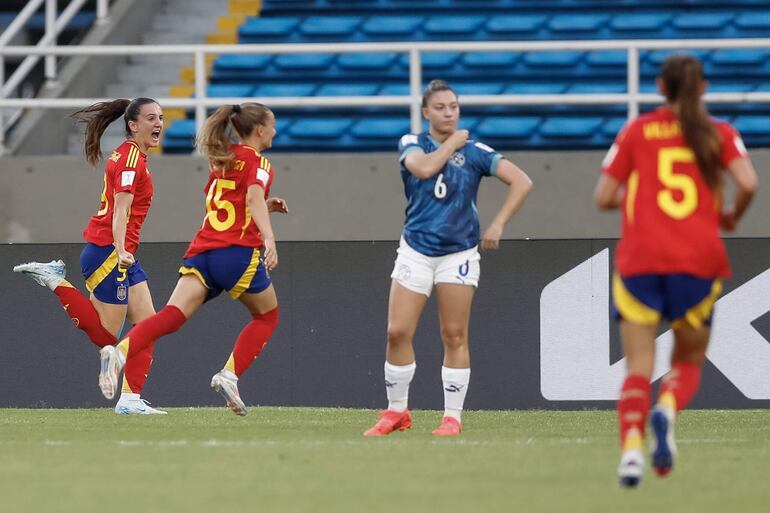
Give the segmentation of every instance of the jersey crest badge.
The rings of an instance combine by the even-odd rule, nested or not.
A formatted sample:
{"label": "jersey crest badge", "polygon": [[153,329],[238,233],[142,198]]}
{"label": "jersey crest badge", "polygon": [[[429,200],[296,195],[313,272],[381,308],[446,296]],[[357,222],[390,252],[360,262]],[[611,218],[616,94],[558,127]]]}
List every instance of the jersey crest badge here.
{"label": "jersey crest badge", "polygon": [[450,159],[451,163],[459,167],[461,167],[465,164],[466,160],[465,156],[461,153],[459,152],[455,152],[451,157]]}

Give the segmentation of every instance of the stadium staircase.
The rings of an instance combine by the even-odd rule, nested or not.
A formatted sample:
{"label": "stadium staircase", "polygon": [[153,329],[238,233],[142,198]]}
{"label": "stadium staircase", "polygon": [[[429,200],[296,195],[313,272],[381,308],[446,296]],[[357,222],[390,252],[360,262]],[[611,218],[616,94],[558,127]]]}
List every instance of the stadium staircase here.
{"label": "stadium staircase", "polygon": [[[770,5],[756,0],[714,1],[612,0],[263,0],[260,16],[249,16],[236,28],[239,43],[373,42],[380,41],[470,41],[628,39],[765,38],[770,28]],[[254,96],[269,104],[272,96],[408,95],[408,58],[397,54],[331,54],[225,55],[213,59],[207,94],[212,97]],[[444,78],[461,94],[590,93],[621,93],[626,91],[626,51],[563,51],[553,52],[443,52],[423,54],[423,79]],[[582,149],[607,147],[625,120],[626,106],[530,106],[465,107],[461,125],[499,149]],[[297,151],[392,151],[399,136],[410,130],[407,109],[369,107],[354,109],[277,109],[279,134],[274,142],[274,149]],[[694,51],[704,60],[706,71],[712,82],[710,91],[725,92],[770,91],[770,50],[764,49]],[[714,105],[711,112],[736,124],[749,145],[770,145],[770,104]],[[192,148],[194,122],[190,111],[186,118],[168,126],[163,152],[188,153]],[[669,51],[651,51],[640,54],[641,92],[654,92],[654,77]],[[192,94],[190,88],[176,92]]]}

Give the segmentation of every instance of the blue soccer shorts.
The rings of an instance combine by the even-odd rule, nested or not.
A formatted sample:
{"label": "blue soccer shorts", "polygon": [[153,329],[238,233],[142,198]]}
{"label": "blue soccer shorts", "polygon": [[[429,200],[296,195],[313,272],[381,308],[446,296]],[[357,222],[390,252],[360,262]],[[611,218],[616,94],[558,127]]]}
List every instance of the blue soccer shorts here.
{"label": "blue soccer shorts", "polygon": [[148,277],[137,260],[129,269],[119,269],[117,254],[113,246],[99,246],[91,243],[87,243],[80,256],[81,267],[87,289],[102,303],[128,305],[129,288],[134,285],[148,280]]}
{"label": "blue soccer shorts", "polygon": [[263,291],[271,285],[269,274],[262,260],[259,249],[239,246],[232,246],[224,248],[215,249],[184,259],[179,271],[180,275],[195,275],[209,290],[206,301],[210,300],[219,295],[225,289],[233,299],[237,299],[244,293],[258,293]]}
{"label": "blue soccer shorts", "polygon": [[686,274],[659,274],[641,275],[623,278],[616,273],[613,277],[613,295],[614,303],[613,312],[615,316],[636,324],[651,325],[658,325],[663,319],[667,319],[675,329],[686,323],[696,328],[705,325],[710,326],[714,304],[722,289],[722,282],[718,279],[706,279]]}

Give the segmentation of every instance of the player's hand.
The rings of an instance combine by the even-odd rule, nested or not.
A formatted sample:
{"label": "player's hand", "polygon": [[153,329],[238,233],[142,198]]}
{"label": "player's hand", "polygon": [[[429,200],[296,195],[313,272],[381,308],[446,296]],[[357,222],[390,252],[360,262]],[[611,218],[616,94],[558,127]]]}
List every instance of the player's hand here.
{"label": "player's hand", "polygon": [[484,233],[482,237],[481,247],[485,250],[491,250],[499,248],[499,242],[502,235],[503,229],[501,225],[493,223],[487,229]]}
{"label": "player's hand", "polygon": [[720,213],[720,227],[723,231],[727,232],[731,232],[735,230],[737,223],[735,216],[734,210],[726,210]]}
{"label": "player's hand", "polygon": [[263,239],[264,243],[264,253],[263,260],[266,267],[269,271],[274,269],[278,264],[278,256],[275,242],[275,238],[269,237]]}
{"label": "player's hand", "polygon": [[449,138],[455,150],[459,150],[466,145],[469,135],[468,130],[458,130],[453,133]]}
{"label": "player's hand", "polygon": [[268,212],[287,213],[289,212],[288,206],[285,200],[276,197],[272,197],[267,199]]}
{"label": "player's hand", "polygon": [[135,259],[133,254],[124,250],[124,251],[117,251],[118,263],[118,267],[121,271],[129,268],[135,263]]}

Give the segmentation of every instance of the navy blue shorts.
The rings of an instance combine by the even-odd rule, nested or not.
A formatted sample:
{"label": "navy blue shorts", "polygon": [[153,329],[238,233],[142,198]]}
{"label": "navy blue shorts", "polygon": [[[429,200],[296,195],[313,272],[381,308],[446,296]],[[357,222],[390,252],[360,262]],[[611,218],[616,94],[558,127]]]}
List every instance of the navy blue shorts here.
{"label": "navy blue shorts", "polygon": [[697,328],[703,325],[710,325],[713,311],[713,306],[722,289],[721,279],[706,279],[686,274],[658,274],[644,275],[622,278],[616,273],[613,277],[613,312],[616,318],[621,318],[636,324],[655,325],[667,318],[674,329],[685,323]]}
{"label": "navy blue shorts", "polygon": [[128,288],[134,285],[149,280],[138,260],[128,269],[119,270],[117,255],[114,246],[99,246],[91,243],[87,243],[80,256],[81,267],[83,275],[86,281],[86,288],[102,303],[128,305]]}
{"label": "navy blue shorts", "polygon": [[233,299],[238,299],[244,292],[251,293],[258,293],[264,291],[272,284],[259,249],[239,246],[231,246],[224,248],[210,250],[183,260],[183,265],[179,271],[180,275],[195,275],[209,290],[206,301],[218,296],[225,289]]}

